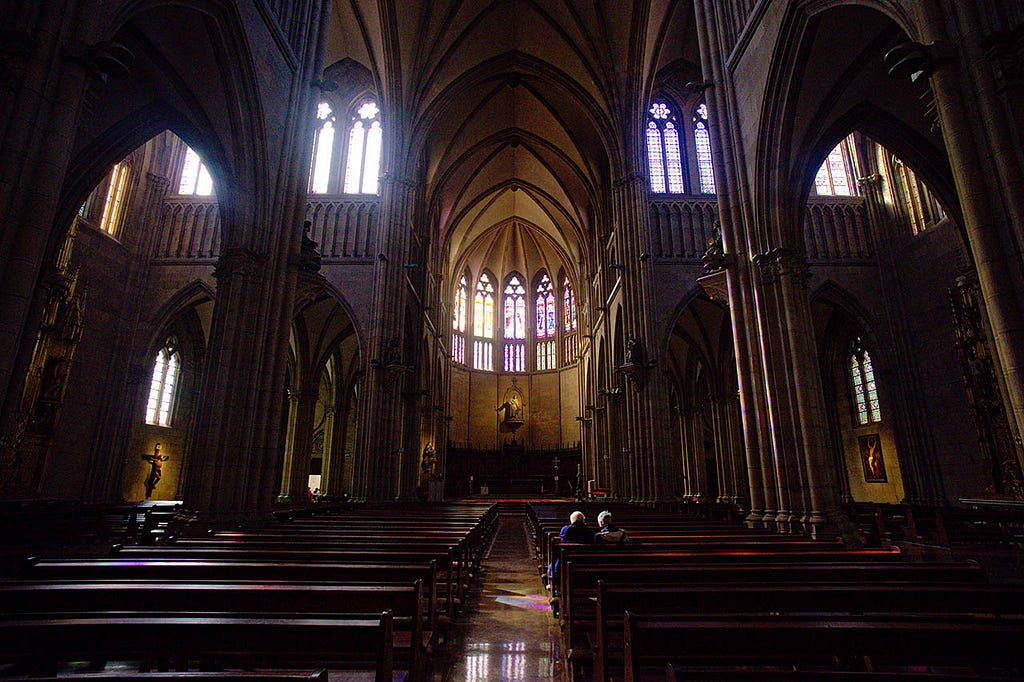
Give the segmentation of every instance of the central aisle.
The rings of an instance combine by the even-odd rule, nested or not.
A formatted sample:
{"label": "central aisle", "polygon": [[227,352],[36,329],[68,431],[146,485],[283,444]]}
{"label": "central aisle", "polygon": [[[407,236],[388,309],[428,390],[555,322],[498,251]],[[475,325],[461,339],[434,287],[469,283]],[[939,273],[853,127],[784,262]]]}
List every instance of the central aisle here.
{"label": "central aisle", "polygon": [[456,631],[449,673],[443,678],[447,682],[511,682],[561,679],[563,666],[557,623],[553,618],[532,554],[524,521],[519,518],[501,518],[493,543],[482,564],[482,578],[471,592]]}

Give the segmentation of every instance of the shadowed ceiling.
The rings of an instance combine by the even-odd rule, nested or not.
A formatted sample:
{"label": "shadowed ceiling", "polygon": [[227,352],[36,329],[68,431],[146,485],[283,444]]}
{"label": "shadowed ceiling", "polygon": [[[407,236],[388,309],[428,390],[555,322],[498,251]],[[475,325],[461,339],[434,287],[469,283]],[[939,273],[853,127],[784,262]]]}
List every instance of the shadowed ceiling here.
{"label": "shadowed ceiling", "polygon": [[[576,278],[589,269],[590,236],[609,208],[601,204],[624,155],[622,130],[632,123],[619,120],[635,101],[644,101],[661,67],[682,60],[699,63],[690,4],[673,2],[580,2],[576,0],[537,0],[412,2],[351,0],[335,2],[325,65],[348,59],[368,67],[385,112],[394,121],[405,121],[399,147],[407,156],[399,161],[424,181],[428,214],[436,218],[436,235],[449,262],[441,265],[450,273],[481,258],[501,258],[504,246],[522,245],[507,254],[513,261],[526,252],[542,253],[543,267],[557,270],[555,258]],[[519,265],[487,261],[508,271]]]}

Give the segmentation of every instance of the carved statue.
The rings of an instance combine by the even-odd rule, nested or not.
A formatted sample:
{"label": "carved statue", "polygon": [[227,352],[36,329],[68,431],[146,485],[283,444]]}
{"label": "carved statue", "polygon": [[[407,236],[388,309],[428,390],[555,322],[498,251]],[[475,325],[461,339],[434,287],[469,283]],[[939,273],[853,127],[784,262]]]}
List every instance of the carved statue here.
{"label": "carved statue", "polygon": [[625,357],[627,365],[644,365],[644,353],[642,344],[640,339],[635,336],[630,336],[626,343],[626,355]]}
{"label": "carved statue", "polygon": [[149,463],[151,468],[148,476],[145,481],[146,499],[150,499],[155,488],[162,476],[162,464],[169,460],[169,456],[160,454],[161,443],[155,443],[153,454],[144,454],[140,457],[145,461]]}
{"label": "carved statue", "polygon": [[504,411],[504,413],[502,421],[507,422],[518,421],[522,421],[522,406],[518,395],[512,393],[497,409],[497,411]]}

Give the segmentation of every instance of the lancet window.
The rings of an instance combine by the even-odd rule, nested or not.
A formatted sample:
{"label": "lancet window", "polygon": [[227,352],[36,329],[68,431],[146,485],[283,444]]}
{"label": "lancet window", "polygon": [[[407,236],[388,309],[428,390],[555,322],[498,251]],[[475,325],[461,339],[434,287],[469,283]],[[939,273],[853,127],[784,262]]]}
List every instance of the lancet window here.
{"label": "lancet window", "polygon": [[489,371],[493,370],[494,302],[494,286],[488,274],[483,272],[478,280],[474,298],[473,320],[474,334],[474,369]]}
{"label": "lancet window", "polygon": [[557,331],[556,314],[556,302],[553,284],[545,272],[536,287],[535,311],[536,315],[536,369],[540,371],[556,369],[556,335]]}
{"label": "lancet window", "polygon": [[856,339],[852,346],[849,358],[849,370],[853,394],[855,417],[858,425],[865,425],[878,422],[882,419],[871,357],[868,351],[863,348],[860,339]]}
{"label": "lancet window", "polygon": [[526,291],[520,275],[514,273],[508,278],[504,291],[504,371],[509,372],[525,372],[526,305]]}
{"label": "lancet window", "polygon": [[652,193],[684,193],[682,157],[677,118],[666,102],[654,102],[650,108],[646,132],[650,185]]}
{"label": "lancet window", "polygon": [[174,402],[181,366],[181,361],[176,341],[172,336],[165,343],[155,358],[145,418],[147,424],[167,427],[171,426]]}

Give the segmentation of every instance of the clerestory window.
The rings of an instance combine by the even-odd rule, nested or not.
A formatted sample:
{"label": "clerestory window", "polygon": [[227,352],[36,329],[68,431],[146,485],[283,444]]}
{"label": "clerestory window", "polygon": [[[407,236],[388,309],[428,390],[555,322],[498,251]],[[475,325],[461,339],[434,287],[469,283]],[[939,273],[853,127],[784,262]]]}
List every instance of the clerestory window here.
{"label": "clerestory window", "polygon": [[656,102],[650,107],[646,133],[650,184],[652,193],[684,193],[682,157],[678,126],[675,115],[666,102]]}
{"label": "clerestory window", "polygon": [[168,427],[172,425],[173,409],[176,392],[181,366],[180,354],[177,349],[177,342],[172,336],[165,343],[155,358],[145,420],[147,424]]}
{"label": "clerestory window", "polygon": [[858,425],[865,425],[882,421],[882,419],[871,357],[859,338],[854,340],[849,357],[849,372],[853,394],[855,418]]}

